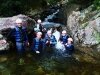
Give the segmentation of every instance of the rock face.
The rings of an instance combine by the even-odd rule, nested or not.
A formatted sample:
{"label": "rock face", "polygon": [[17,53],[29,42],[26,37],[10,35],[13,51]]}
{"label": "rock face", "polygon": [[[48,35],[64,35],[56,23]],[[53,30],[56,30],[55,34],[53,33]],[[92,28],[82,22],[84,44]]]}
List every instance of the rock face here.
{"label": "rock face", "polygon": [[[35,23],[34,20],[31,19],[31,18],[29,18],[29,17],[21,14],[20,15],[14,16],[13,17],[8,17],[8,18],[0,18],[0,30],[14,27],[16,24],[15,24],[15,21],[17,18],[22,18],[24,22],[23,22],[24,24],[22,24],[26,26],[28,24],[28,27],[33,24],[32,23],[34,24]],[[29,23],[28,23],[29,22]],[[31,24],[30,24],[31,23]]]}
{"label": "rock face", "polygon": [[[0,37],[0,50],[8,50],[10,45],[11,45],[6,41],[6,39],[4,38],[4,36],[6,37],[9,33],[10,32],[11,28],[14,28],[16,26],[16,23],[15,22],[17,18],[22,18],[23,19],[23,25],[26,26],[30,30],[30,29],[33,29],[33,27],[35,23],[35,21],[27,16],[24,15],[21,15],[21,14],[20,15],[14,16],[13,17],[8,17],[8,18],[0,18],[0,34],[2,37]],[[3,35],[4,35],[4,36]]]}
{"label": "rock face", "polygon": [[95,46],[95,50],[96,48],[99,52],[100,50],[100,12],[98,11],[92,11],[92,6],[88,7],[87,9],[80,11],[74,11],[68,16],[67,25],[68,29],[69,29],[74,40],[75,44],[87,47],[91,47]]}
{"label": "rock face", "polygon": [[8,50],[9,48],[9,44],[3,36],[4,35],[0,34],[0,51],[3,50]]}

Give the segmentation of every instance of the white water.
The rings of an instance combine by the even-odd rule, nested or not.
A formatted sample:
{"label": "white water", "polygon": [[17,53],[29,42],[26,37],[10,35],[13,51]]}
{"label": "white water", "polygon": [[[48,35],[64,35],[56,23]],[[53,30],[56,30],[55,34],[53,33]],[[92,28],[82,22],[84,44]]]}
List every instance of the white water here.
{"label": "white water", "polygon": [[59,12],[59,8],[57,11],[52,14],[47,16],[47,18],[45,18],[44,22],[48,22],[49,19],[53,19],[53,17]]}

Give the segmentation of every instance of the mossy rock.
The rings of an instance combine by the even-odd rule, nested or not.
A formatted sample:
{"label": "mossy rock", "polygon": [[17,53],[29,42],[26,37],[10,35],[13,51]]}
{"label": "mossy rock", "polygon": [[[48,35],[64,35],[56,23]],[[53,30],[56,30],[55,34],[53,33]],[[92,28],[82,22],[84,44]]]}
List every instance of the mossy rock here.
{"label": "mossy rock", "polygon": [[80,26],[84,29],[86,29],[84,28],[88,26],[88,22],[84,23]]}
{"label": "mossy rock", "polygon": [[45,75],[45,72],[41,66],[35,71],[35,75]]}
{"label": "mossy rock", "polygon": [[100,33],[96,31],[94,31],[94,36],[98,43],[100,42]]}

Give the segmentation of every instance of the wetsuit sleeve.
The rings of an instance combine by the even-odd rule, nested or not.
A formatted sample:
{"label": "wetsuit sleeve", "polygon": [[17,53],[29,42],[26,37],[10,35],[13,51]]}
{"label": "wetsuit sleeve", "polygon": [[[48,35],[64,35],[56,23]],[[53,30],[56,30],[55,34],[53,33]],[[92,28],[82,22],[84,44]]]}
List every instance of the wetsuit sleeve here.
{"label": "wetsuit sleeve", "polygon": [[25,35],[24,41],[26,41],[27,43],[28,39],[27,30],[25,28],[24,33],[24,37]]}
{"label": "wetsuit sleeve", "polygon": [[55,41],[51,44],[57,44],[57,40],[56,40],[55,36],[52,37],[54,37],[53,41]]}
{"label": "wetsuit sleeve", "polygon": [[31,49],[34,50],[35,50],[35,39],[33,39],[32,42]]}

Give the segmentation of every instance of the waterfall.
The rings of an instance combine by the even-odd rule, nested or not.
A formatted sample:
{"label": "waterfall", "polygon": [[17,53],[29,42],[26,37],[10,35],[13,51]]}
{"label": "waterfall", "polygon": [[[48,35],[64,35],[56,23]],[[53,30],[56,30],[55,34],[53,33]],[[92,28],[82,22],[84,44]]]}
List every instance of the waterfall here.
{"label": "waterfall", "polygon": [[57,11],[52,14],[47,16],[47,18],[45,18],[44,22],[48,22],[49,19],[54,19],[52,18],[56,16],[55,15],[59,12],[59,8]]}
{"label": "waterfall", "polygon": [[47,16],[42,23],[44,26],[45,27],[47,28],[52,27],[58,27],[62,24],[59,23],[49,22],[49,20],[53,20],[54,16],[55,18],[57,13],[58,14],[60,10],[58,9],[56,9],[56,11],[50,15]]}

